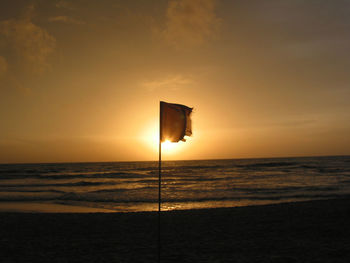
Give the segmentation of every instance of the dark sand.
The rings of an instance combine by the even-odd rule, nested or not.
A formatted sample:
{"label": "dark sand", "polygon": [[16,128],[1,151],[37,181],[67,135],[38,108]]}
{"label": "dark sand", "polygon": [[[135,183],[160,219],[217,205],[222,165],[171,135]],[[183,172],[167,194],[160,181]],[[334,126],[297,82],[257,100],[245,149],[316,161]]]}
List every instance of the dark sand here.
{"label": "dark sand", "polygon": [[[162,214],[162,262],[350,262],[350,199],[293,203],[264,206],[168,212]],[[1,242],[0,247],[0,262],[157,262],[157,213],[134,213],[56,214],[0,213]]]}

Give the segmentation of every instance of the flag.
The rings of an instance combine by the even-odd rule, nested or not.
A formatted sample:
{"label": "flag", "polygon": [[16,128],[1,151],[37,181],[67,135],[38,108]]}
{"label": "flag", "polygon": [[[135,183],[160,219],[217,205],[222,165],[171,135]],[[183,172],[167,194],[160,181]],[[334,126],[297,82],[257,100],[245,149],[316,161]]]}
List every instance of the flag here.
{"label": "flag", "polygon": [[161,101],[160,104],[160,138],[161,142],[168,140],[171,142],[185,141],[184,136],[192,136],[191,121],[191,115],[193,108],[188,107],[184,105],[178,104],[168,103]]}

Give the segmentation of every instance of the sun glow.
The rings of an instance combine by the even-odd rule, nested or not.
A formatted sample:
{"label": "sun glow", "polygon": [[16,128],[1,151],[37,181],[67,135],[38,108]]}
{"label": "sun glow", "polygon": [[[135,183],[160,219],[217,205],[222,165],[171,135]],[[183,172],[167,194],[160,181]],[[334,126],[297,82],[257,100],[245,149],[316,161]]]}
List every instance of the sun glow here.
{"label": "sun glow", "polygon": [[162,150],[164,150],[168,152],[171,152],[175,150],[173,149],[177,149],[176,148],[178,144],[179,143],[173,143],[168,140],[164,141],[166,142],[162,142]]}
{"label": "sun glow", "polygon": [[[148,129],[147,127],[144,132],[141,136],[143,141],[155,152],[158,152],[159,148],[159,131],[158,124],[157,120],[148,125]],[[181,150],[182,142],[175,143],[168,140],[162,142],[162,154],[168,155],[172,155],[174,158],[173,154],[174,154]]]}

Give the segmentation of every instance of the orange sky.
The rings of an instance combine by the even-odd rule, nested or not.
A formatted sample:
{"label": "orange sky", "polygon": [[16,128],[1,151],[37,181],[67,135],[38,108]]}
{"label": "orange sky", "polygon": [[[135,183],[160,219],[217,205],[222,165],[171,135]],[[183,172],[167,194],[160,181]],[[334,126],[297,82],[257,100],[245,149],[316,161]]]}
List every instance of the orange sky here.
{"label": "orange sky", "polygon": [[33,1],[15,0],[3,4],[0,10],[0,163],[21,162],[121,161],[157,160],[158,109],[160,100],[194,107],[193,120],[194,137],[163,152],[164,159],[194,159],[329,155],[350,155],[350,33],[349,1],[309,0],[232,1],[228,0],[117,1],[113,0]]}

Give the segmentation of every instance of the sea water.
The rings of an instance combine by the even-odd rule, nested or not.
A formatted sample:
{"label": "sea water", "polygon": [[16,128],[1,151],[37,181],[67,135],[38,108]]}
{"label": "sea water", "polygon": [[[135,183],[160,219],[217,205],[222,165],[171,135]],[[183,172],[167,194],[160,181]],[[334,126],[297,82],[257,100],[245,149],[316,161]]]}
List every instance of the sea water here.
{"label": "sea water", "polygon": [[[331,198],[341,198],[350,195],[350,156],[331,157],[276,158],[260,159],[201,160],[181,161],[162,161],[162,182],[161,186],[162,210],[228,207],[267,204]],[[110,162],[106,163],[64,163],[42,164],[0,164],[0,209],[11,211],[15,207],[20,211],[26,207],[35,212],[37,206],[54,207],[58,205],[69,207],[68,212],[86,211],[74,208],[80,207],[99,209],[103,211],[133,212],[142,211],[154,211],[158,209],[158,162]],[[52,209],[43,210],[39,211],[56,211]]]}

